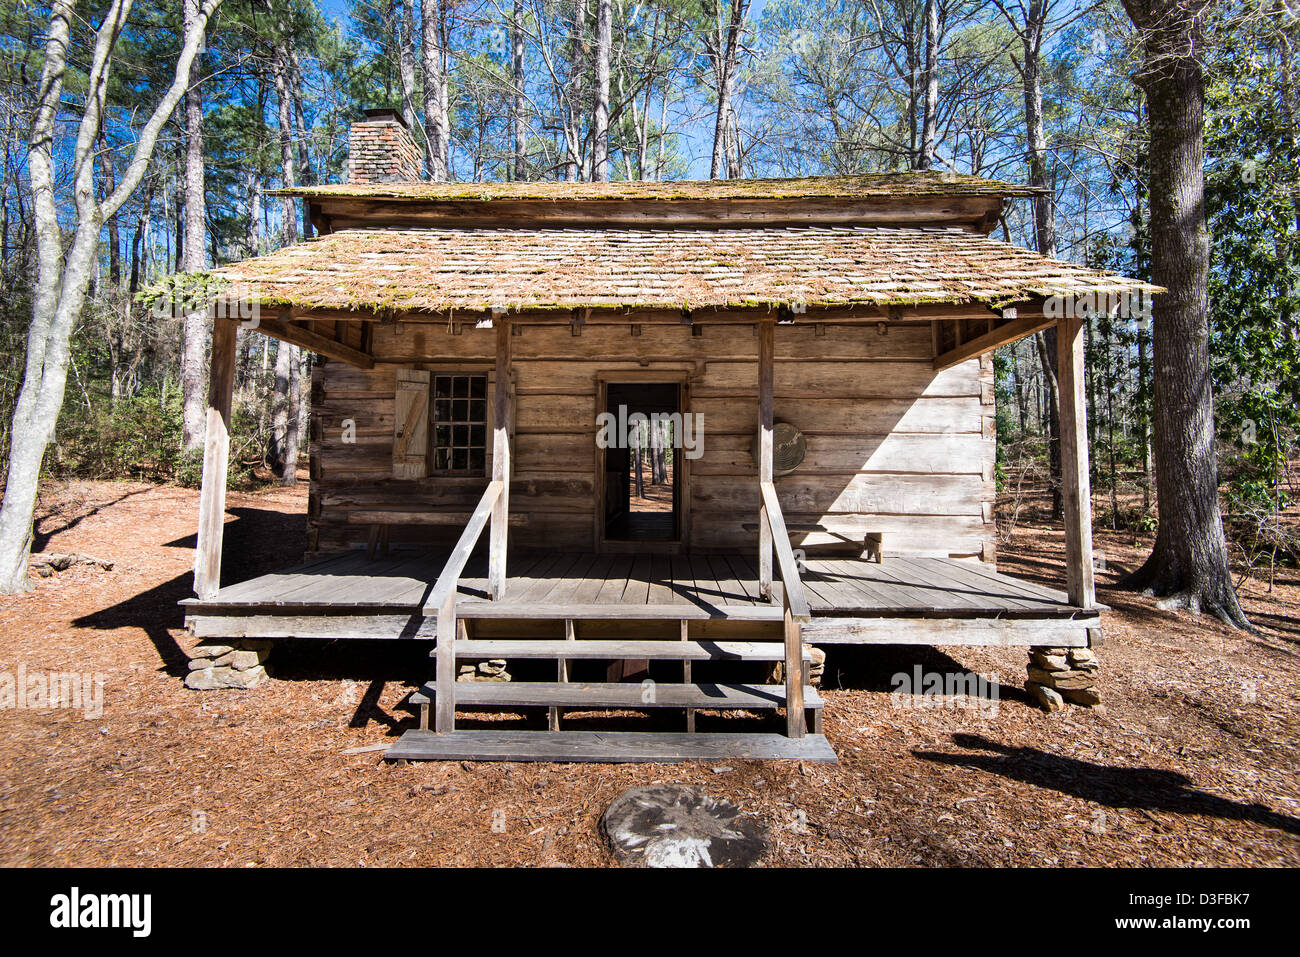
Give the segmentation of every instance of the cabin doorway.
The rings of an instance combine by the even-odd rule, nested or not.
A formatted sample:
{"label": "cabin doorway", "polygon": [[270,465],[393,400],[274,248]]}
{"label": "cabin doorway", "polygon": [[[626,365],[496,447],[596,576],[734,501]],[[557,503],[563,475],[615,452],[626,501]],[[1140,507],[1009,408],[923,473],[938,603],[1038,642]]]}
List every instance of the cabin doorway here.
{"label": "cabin doorway", "polygon": [[678,432],[682,424],[683,384],[679,382],[607,382],[603,383],[601,411],[608,414],[601,420],[612,428],[605,430],[601,544],[615,550],[620,545],[673,547],[681,542],[685,471]]}

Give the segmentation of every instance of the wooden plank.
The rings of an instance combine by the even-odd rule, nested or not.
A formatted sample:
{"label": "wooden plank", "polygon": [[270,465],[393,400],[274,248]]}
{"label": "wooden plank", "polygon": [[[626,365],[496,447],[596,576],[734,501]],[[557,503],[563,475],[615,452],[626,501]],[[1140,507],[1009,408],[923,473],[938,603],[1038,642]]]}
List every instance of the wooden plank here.
{"label": "wooden plank", "polygon": [[767,520],[770,524],[778,563],[785,588],[785,599],[795,619],[799,621],[805,621],[811,614],[799,580],[799,574],[774,486],[769,481],[760,484]]}
{"label": "wooden plank", "polygon": [[671,639],[474,639],[458,642],[456,647],[457,655],[463,657],[544,659],[557,658],[597,660],[621,658],[656,660],[719,661],[778,661],[784,658],[784,643],[777,641],[722,641]]}
{"label": "wooden plank", "polygon": [[790,591],[787,586],[784,614],[784,696],[786,703],[787,735],[794,740],[806,735],[806,719],[805,708],[814,707],[815,691],[804,688],[804,669],[801,624],[795,617],[790,600]]}
{"label": "wooden plank", "polygon": [[436,608],[437,619],[436,670],[435,731],[440,734],[451,732],[455,729],[456,692],[455,669],[455,641],[457,629],[455,586],[453,581],[450,586],[442,595]]}
{"label": "wooden plank", "polygon": [[1083,320],[1077,317],[1062,317],[1058,324],[1058,392],[1063,506],[1066,547],[1067,592],[1071,604],[1081,608],[1091,608],[1095,603],[1095,577],[1092,552],[1092,526],[1085,389],[1086,385],[1083,328]]}
{"label": "wooden plank", "polygon": [[943,370],[1049,327],[1055,320],[1040,314],[1033,314],[1001,322],[990,331],[965,342],[961,342],[955,347],[937,356],[933,361],[933,368],[937,371]]}
{"label": "wooden plank", "polygon": [[360,350],[318,334],[291,322],[265,317],[258,322],[257,330],[268,336],[305,348],[324,356],[362,368],[371,368],[374,364],[373,357]]}
{"label": "wooden plank", "polygon": [[702,760],[790,760],[835,764],[836,756],[823,735],[809,735],[797,740],[773,733],[707,733],[486,731],[462,730],[446,736],[425,731],[409,730],[384,755],[387,760],[452,760],[525,762],[662,763]]}
{"label": "wooden plank", "polygon": [[[639,682],[511,682],[461,682],[456,689],[456,704],[464,706],[538,707],[559,706],[574,708],[639,710],[644,708],[683,707],[724,710],[769,710],[785,707],[786,689],[783,685],[737,683],[703,683],[693,684],[655,683],[652,694]],[[814,688],[806,688],[804,698],[804,708],[822,708],[824,703]],[[425,694],[437,693],[436,686],[426,685],[421,689]]]}
{"label": "wooden plank", "polygon": [[436,621],[419,614],[371,614],[362,615],[186,615],[186,626],[196,638],[291,638],[328,640],[347,639],[370,640],[434,640]]}
{"label": "wooden plank", "polygon": [[1100,627],[1096,616],[1073,619],[1049,618],[1037,619],[922,617],[816,617],[804,627],[804,639],[814,645],[830,644],[1000,646],[1005,647],[1038,646],[1087,647],[1088,629]]}
{"label": "wooden plank", "polygon": [[503,598],[506,582],[511,458],[509,431],[511,356],[512,335],[509,323],[503,320],[496,320],[496,349],[493,424],[493,446],[492,479],[501,484],[501,491],[493,507],[490,535],[489,570],[489,593],[493,600]]}
{"label": "wooden plank", "polygon": [[502,483],[494,481],[488,485],[479,504],[447,560],[430,596],[426,603],[425,610],[426,615],[438,614],[444,602],[450,598],[454,600],[459,577],[482,531],[491,515],[494,504],[502,489]]}
{"label": "wooden plank", "polygon": [[[367,509],[348,512],[347,523],[361,525],[387,524],[394,525],[449,525],[464,526],[473,516],[473,512],[447,512],[415,511],[395,509]],[[529,517],[524,514],[515,514],[508,517],[508,524],[515,526],[523,526],[529,524]]]}
{"label": "wooden plank", "polygon": [[[757,453],[760,483],[770,484],[773,480],[774,404],[774,349],[775,321],[766,321],[759,324],[758,390],[759,432]],[[788,548],[788,538],[774,531],[768,502],[765,497],[760,503],[758,564],[760,596],[765,599],[771,597],[773,578],[773,537],[783,538]]]}
{"label": "wooden plank", "polygon": [[229,433],[231,416],[237,325],[232,321],[215,317],[213,321],[211,362],[196,546],[194,560],[194,592],[201,599],[211,598],[218,592],[220,585],[229,449]]}
{"label": "wooden plank", "polygon": [[507,601],[495,603],[481,600],[461,600],[458,605],[458,614],[464,618],[537,619],[575,619],[640,621],[686,619],[697,620],[781,621],[782,609],[775,605],[714,605],[700,602],[684,602],[659,605],[606,603],[585,605],[571,604],[548,606],[535,603],[517,604]]}

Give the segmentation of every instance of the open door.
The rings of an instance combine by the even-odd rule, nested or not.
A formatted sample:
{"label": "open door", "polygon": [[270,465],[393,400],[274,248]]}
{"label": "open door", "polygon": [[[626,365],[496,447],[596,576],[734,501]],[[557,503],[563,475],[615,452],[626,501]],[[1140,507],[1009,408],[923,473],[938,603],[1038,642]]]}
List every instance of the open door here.
{"label": "open door", "polygon": [[606,444],[603,449],[604,469],[601,544],[612,546],[676,545],[681,542],[685,471],[682,464],[678,431],[682,423],[683,385],[678,382],[609,382],[604,383],[602,409],[618,426],[613,430],[617,441]]}

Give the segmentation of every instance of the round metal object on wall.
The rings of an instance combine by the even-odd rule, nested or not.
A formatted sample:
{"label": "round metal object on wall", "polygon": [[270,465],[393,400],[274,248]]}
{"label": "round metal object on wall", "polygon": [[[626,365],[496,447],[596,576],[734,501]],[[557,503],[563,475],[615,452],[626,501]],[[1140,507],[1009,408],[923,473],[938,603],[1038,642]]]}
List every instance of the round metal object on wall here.
{"label": "round metal object on wall", "polygon": [[[805,459],[807,447],[806,438],[801,431],[788,422],[776,421],[773,427],[773,465],[774,475],[779,476],[793,473]],[[758,465],[758,451],[760,444],[760,433],[756,432],[751,452],[754,461]]]}

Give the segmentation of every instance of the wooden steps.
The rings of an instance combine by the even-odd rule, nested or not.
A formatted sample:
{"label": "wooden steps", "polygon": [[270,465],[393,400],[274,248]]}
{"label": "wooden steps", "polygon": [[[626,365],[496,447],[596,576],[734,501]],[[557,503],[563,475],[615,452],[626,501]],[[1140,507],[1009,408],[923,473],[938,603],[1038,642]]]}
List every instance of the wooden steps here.
{"label": "wooden steps", "polygon": [[[768,710],[785,707],[785,689],[783,685],[732,683],[655,683],[617,682],[593,683],[561,682],[457,682],[455,688],[456,706],[562,707],[572,709],[615,710],[669,707],[670,708]],[[410,699],[413,704],[422,705],[436,699],[436,687],[430,682]],[[824,702],[811,686],[804,688],[804,708],[810,710],[821,710]]]}
{"label": "wooden steps", "polygon": [[823,734],[809,734],[797,739],[775,733],[689,733],[461,730],[443,734],[427,731],[409,730],[384,754],[385,760],[455,760],[523,762],[668,763],[690,760],[795,760],[833,764],[838,762],[835,754]]}
{"label": "wooden steps", "polygon": [[[548,639],[468,639],[455,642],[456,658],[587,659],[620,659],[715,661],[784,661],[784,644],[779,641],[716,641],[657,639],[552,640]],[[810,660],[810,654],[805,650],[804,661]]]}

